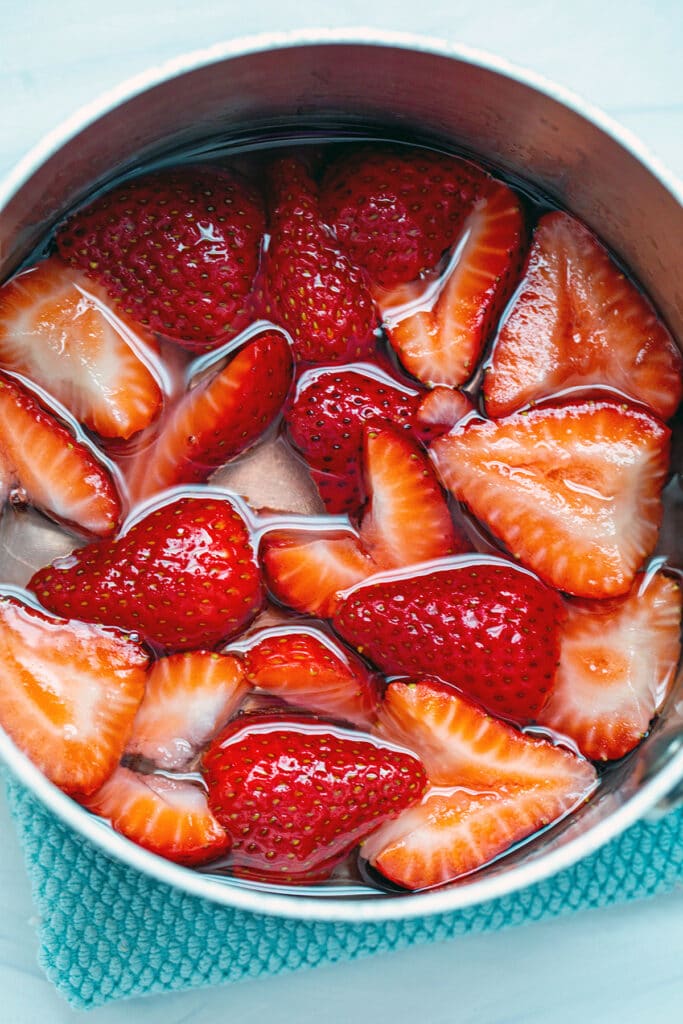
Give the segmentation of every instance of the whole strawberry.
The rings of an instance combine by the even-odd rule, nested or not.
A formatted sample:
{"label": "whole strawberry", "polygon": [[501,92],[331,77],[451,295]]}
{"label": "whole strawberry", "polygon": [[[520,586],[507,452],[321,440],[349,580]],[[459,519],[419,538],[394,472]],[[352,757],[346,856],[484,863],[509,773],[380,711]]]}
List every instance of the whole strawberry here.
{"label": "whole strawberry", "polygon": [[133,631],[156,645],[169,650],[212,648],[236,634],[253,619],[263,603],[263,588],[245,522],[228,499],[187,496],[152,510],[115,541],[95,542],[36,572],[28,585],[45,607],[63,616],[112,625]]}
{"label": "whole strawberry", "polygon": [[60,256],[103,284],[122,311],[141,324],[192,351],[208,351],[226,342],[247,324],[250,317],[249,297],[258,265],[265,220],[262,203],[252,186],[230,171],[221,168],[195,166],[163,170],[129,180],[100,196],[69,219],[56,236]]}
{"label": "whole strawberry", "polygon": [[458,228],[486,180],[484,172],[474,165],[451,156],[423,150],[372,147],[357,150],[333,162],[328,169],[321,188],[321,206],[326,220],[334,230],[342,249],[356,265],[365,269],[373,283],[386,288],[415,279],[422,271],[434,267],[443,253],[454,241]]}
{"label": "whole strawberry", "polygon": [[361,469],[364,424],[370,420],[382,420],[407,429],[411,428],[421,399],[417,391],[399,384],[382,371],[363,364],[355,366],[336,369],[311,370],[300,378],[295,398],[286,415],[290,439],[314,471],[313,476],[329,513],[353,513],[361,507],[365,499]]}
{"label": "whole strawberry", "polygon": [[280,158],[269,169],[270,222],[269,227],[271,238],[265,254],[259,308],[261,315],[286,329],[291,334],[295,358],[315,363],[342,363],[361,358],[373,351],[378,317],[363,275],[339,250],[320,217],[317,189],[303,162],[295,158]]}
{"label": "whole strawberry", "polygon": [[388,675],[414,675],[429,673],[455,685],[495,714],[524,724],[534,720],[548,699],[554,683],[559,655],[559,629],[566,615],[561,597],[534,577],[501,560],[467,557],[459,563],[444,559],[444,567],[405,578],[364,583],[355,588],[340,605],[333,622],[340,635]]}
{"label": "whole strawberry", "polygon": [[307,719],[287,719],[279,715],[238,719],[213,741],[203,758],[202,769],[209,793],[209,808],[232,839],[232,868],[236,875],[270,881],[307,882],[325,878],[361,839],[419,799],[426,785],[425,771],[416,756],[389,748],[358,734]]}

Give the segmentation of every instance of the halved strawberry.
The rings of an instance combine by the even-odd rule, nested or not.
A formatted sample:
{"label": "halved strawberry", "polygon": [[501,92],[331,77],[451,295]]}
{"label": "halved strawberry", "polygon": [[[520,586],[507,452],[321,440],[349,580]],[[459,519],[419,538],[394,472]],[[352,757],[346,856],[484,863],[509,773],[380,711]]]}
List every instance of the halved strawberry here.
{"label": "halved strawberry", "polygon": [[560,597],[529,573],[501,559],[476,555],[435,560],[418,567],[372,576],[338,598],[333,623],[340,636],[388,675],[433,675],[455,685],[496,714],[523,724],[533,721],[547,700],[555,678],[559,648],[559,627],[565,614]]}
{"label": "halved strawberry", "polygon": [[428,790],[421,803],[405,811],[396,819],[380,827],[361,845],[361,855],[378,871],[393,883],[410,890],[427,889],[453,880],[480,868],[507,851],[510,847],[575,810],[585,801],[587,795],[581,786],[550,778],[543,784],[526,788],[502,789],[496,792],[472,792],[458,788],[444,789],[437,787]]}
{"label": "halved strawberry", "polygon": [[236,710],[248,689],[240,661],[229,655],[206,651],[191,651],[158,659],[151,667],[147,680],[144,699],[137,713],[126,751],[129,755],[142,757],[165,769],[183,768],[228,720]]}
{"label": "halved strawberry", "polygon": [[169,415],[151,449],[142,452],[133,471],[132,488],[137,498],[149,496],[175,484],[203,482],[217,468],[238,456],[257,441],[279,413],[288,391],[292,376],[292,359],[290,349],[284,335],[272,331],[261,334],[246,344],[226,367],[191,389]]}
{"label": "halved strawberry", "polygon": [[28,584],[44,605],[58,613],[104,623],[141,633],[152,643],[171,651],[213,648],[242,631],[260,611],[264,599],[263,586],[251,542],[250,530],[237,507],[223,496],[207,491],[206,495],[187,495],[151,508],[116,539],[92,543],[37,571]]}
{"label": "halved strawberry", "polygon": [[558,210],[542,216],[536,228],[522,284],[498,337],[484,383],[487,414],[502,417],[538,399],[570,387],[607,385],[645,404],[665,420],[673,414],[683,395],[683,359],[674,341],[646,298],[617,266],[595,236],[580,221]]}
{"label": "halved strawberry", "polygon": [[150,368],[150,351],[157,348],[154,338],[140,327],[133,328],[114,311],[103,290],[78,270],[67,267],[57,257],[52,257],[16,277],[0,290],[0,366],[26,376],[49,392],[86,426],[106,438],[127,438],[148,426],[158,413],[163,398],[159,384]]}
{"label": "halved strawberry", "polygon": [[192,351],[207,351],[221,346],[250,323],[252,286],[257,272],[264,229],[264,212],[261,198],[247,181],[224,167],[194,164],[162,169],[129,179],[96,197],[88,206],[77,211],[58,231],[56,239],[60,257],[104,285],[113,301],[126,315]]}
{"label": "halved strawberry", "polygon": [[450,387],[438,386],[424,394],[421,400],[415,416],[414,429],[419,437],[424,443],[428,443],[448,432],[462,419],[475,410],[475,406],[471,398],[464,392]]}
{"label": "halved strawberry", "polygon": [[468,550],[468,543],[455,527],[443,492],[426,455],[410,437],[387,424],[371,423],[364,430],[364,465],[366,485],[370,498],[361,522],[360,543],[379,568],[387,569],[404,566]]}
{"label": "halved strawberry", "polygon": [[117,630],[58,618],[5,592],[0,595],[0,726],[51,781],[68,793],[92,793],[104,783],[119,762],[143,696],[148,656],[142,647]]}
{"label": "halved strawberry", "polygon": [[13,377],[0,373],[0,504],[6,501],[13,489],[24,499],[58,522],[84,535],[105,536],[114,530],[121,515],[121,501],[111,474],[86,443],[76,437],[76,426],[70,431],[48,411],[35,394]]}
{"label": "halved strawberry", "polygon": [[269,229],[271,238],[264,254],[260,285],[262,292],[258,310],[263,317],[285,328],[291,336],[295,358],[316,363],[343,363],[369,355],[374,349],[378,315],[363,275],[341,252],[322,221],[317,188],[303,160],[293,157],[283,157],[274,161],[268,172],[270,207]]}
{"label": "halved strawberry", "polygon": [[413,681],[394,681],[389,684],[378,712],[377,730],[381,736],[415,751],[423,762],[433,785],[457,785],[475,789],[540,786],[550,779],[559,785],[564,780],[568,785],[580,783],[587,792],[595,782],[595,772],[591,765],[545,739],[522,732],[492,716],[452,687],[429,676]]}
{"label": "halved strawberry", "polygon": [[301,882],[323,879],[373,829],[419,799],[427,780],[419,760],[409,752],[396,750],[366,736],[322,722],[276,715],[245,717],[230,724],[212,743],[202,759],[202,769],[209,791],[209,807],[232,838],[232,866],[237,875],[259,879]]}
{"label": "halved strawberry", "polygon": [[547,405],[497,421],[470,418],[431,446],[438,469],[447,487],[521,561],[553,586],[578,596],[601,598],[627,593],[639,566],[655,547],[662,514],[661,491],[668,472],[670,430],[646,411],[612,401],[585,401],[577,404]]}
{"label": "halved strawberry", "polygon": [[299,626],[271,628],[254,634],[245,650],[246,662],[246,678],[252,685],[283,698],[290,703],[367,727],[377,706],[380,677],[367,669],[363,662],[331,639],[326,633],[312,627]]}
{"label": "halved strawberry", "polygon": [[376,568],[362,549],[356,533],[336,527],[328,529],[281,529],[269,531],[261,541],[259,555],[268,587],[276,599],[294,610],[325,618],[333,614],[337,604],[337,593],[369,576]]}
{"label": "halved strawberry", "polygon": [[512,191],[500,183],[493,183],[484,195],[476,201],[462,228],[445,271],[429,280],[422,279],[393,291],[376,296],[391,344],[404,367],[424,383],[458,386],[470,378],[493,326],[509,298],[515,283],[524,231],[523,217],[519,201]]}
{"label": "halved strawberry", "polygon": [[365,498],[361,469],[361,458],[364,425],[370,420],[390,422],[400,429],[410,430],[419,402],[419,391],[399,381],[375,365],[359,363],[342,368],[326,368],[307,371],[299,379],[294,399],[286,414],[290,440],[307,461],[328,513],[354,513],[363,505]]}
{"label": "halved strawberry", "polygon": [[230,839],[209,810],[206,793],[201,787],[187,780],[152,774],[143,775],[120,766],[113,775],[98,792],[81,801],[90,811],[110,821],[114,829],[142,847],[164,858],[186,865],[195,865],[213,860],[230,849]]}
{"label": "halved strawberry", "polygon": [[485,186],[488,177],[478,166],[450,155],[407,147],[365,146],[345,154],[331,163],[325,174],[321,189],[322,210],[342,247],[356,265],[365,269],[374,283],[387,287],[416,278],[422,272],[435,266],[444,251],[451,245],[461,223],[479,191]]}
{"label": "halved strawberry", "polygon": [[682,597],[679,583],[660,573],[637,578],[631,590],[625,597],[604,601],[568,600],[568,617],[561,634],[560,662],[555,686],[549,701],[538,718],[541,723],[571,738],[585,755],[594,760],[609,760],[621,757],[634,748],[647,732],[652,719],[663,703],[674,677],[680,654],[680,636]]}

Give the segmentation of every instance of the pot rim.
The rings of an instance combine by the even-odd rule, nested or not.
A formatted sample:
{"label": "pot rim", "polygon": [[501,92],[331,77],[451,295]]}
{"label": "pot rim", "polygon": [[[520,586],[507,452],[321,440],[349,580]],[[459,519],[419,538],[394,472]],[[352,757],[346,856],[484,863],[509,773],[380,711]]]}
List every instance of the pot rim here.
{"label": "pot rim", "polygon": [[[542,856],[489,876],[427,892],[394,896],[382,894],[362,898],[286,895],[241,885],[174,864],[145,850],[121,836],[53,785],[0,729],[0,755],[15,776],[57,816],[107,854],[154,879],[213,902],[238,909],[307,920],[372,923],[454,911],[506,895],[551,876],[591,854],[633,824],[683,780],[683,746],[636,794],[597,824]],[[450,58],[494,72],[529,87],[568,108],[603,131],[629,152],[683,205],[683,184],[626,128],[570,90],[494,54],[437,37],[360,27],[337,29],[314,28],[245,36],[175,57],[129,78],[74,112],[33,146],[0,182],[0,211],[50,156],[87,127],[118,106],[169,79],[215,63],[263,52],[301,47],[351,44],[402,49]]]}

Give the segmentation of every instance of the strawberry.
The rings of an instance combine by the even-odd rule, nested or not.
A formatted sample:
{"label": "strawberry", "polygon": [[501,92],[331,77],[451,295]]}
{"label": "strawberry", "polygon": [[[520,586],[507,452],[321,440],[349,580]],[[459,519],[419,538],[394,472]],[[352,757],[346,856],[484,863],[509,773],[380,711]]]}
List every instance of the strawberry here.
{"label": "strawberry", "polygon": [[321,189],[321,203],[324,217],[333,229],[340,244],[354,264],[365,269],[375,284],[385,287],[412,280],[436,265],[442,254],[452,243],[468,210],[488,178],[483,171],[471,163],[444,154],[411,148],[365,147],[339,157],[327,169]]}
{"label": "strawberry", "polygon": [[660,573],[637,579],[627,596],[599,602],[576,599],[567,602],[568,617],[561,634],[560,661],[556,683],[548,703],[539,716],[541,723],[571,738],[585,755],[594,760],[610,760],[622,757],[636,746],[647,732],[652,719],[661,706],[672,684],[680,654],[681,592],[678,583]]}
{"label": "strawberry", "polygon": [[142,452],[137,465],[137,478],[133,475],[133,488],[138,498],[152,495],[175,484],[203,482],[218,467],[232,460],[258,441],[279,412],[289,389],[292,375],[292,357],[285,337],[275,332],[265,332],[246,344],[224,369],[202,380],[184,396],[163,425],[153,447]]}
{"label": "strawberry", "polygon": [[232,838],[232,861],[236,875],[258,879],[304,882],[325,878],[368,833],[419,799],[426,782],[419,760],[409,753],[385,747],[367,737],[321,723],[275,716],[233,723],[213,742],[203,757],[202,769],[208,788],[210,809]]}
{"label": "strawberry", "polygon": [[450,687],[428,677],[413,682],[395,681],[388,686],[379,714],[379,732],[395,742],[408,744],[423,759],[431,784],[421,802],[375,832],[362,846],[362,855],[389,880],[410,889],[424,889],[453,880],[488,863],[515,844],[561,818],[585,802],[598,784],[595,769],[586,761],[544,739],[522,733],[490,716]]}
{"label": "strawberry", "polygon": [[0,290],[0,365],[24,375],[49,392],[86,426],[106,438],[126,438],[150,425],[161,407],[162,395],[156,377],[150,369],[150,353],[157,345],[150,334],[132,327],[109,307],[103,290],[79,271],[64,266],[58,258],[52,257],[16,277]]}
{"label": "strawberry", "polygon": [[253,619],[263,603],[263,590],[246,523],[229,500],[209,495],[202,497],[182,497],[152,509],[115,540],[90,544],[36,572],[28,585],[50,610],[91,621],[102,622],[137,632],[159,647],[175,650],[210,648],[235,635]]}
{"label": "strawberry", "polygon": [[647,412],[612,401],[587,402],[541,407],[497,421],[469,419],[431,447],[445,486],[523,563],[552,585],[577,596],[601,598],[625,593],[630,587],[636,571],[655,546],[662,513],[660,493],[668,472],[670,430]]}
{"label": "strawberry", "polygon": [[290,440],[312,468],[314,479],[329,513],[355,513],[365,501],[361,470],[363,427],[368,420],[389,422],[400,428],[410,430],[419,402],[419,394],[415,389],[407,387],[377,367],[367,364],[358,364],[340,369],[311,370],[300,377],[294,398],[286,415]]}
{"label": "strawberry", "polygon": [[364,428],[364,464],[367,490],[370,496],[369,504],[363,514],[360,531],[360,543],[379,568],[396,568],[468,550],[468,543],[456,530],[444,495],[426,455],[408,435],[387,424],[371,423]]}
{"label": "strawberry", "polygon": [[192,351],[209,351],[226,342],[247,324],[251,313],[248,299],[258,266],[265,219],[261,200],[251,186],[231,171],[213,166],[194,166],[160,170],[133,178],[94,199],[91,204],[75,213],[58,231],[56,239],[60,257],[106,287],[117,308],[133,320]]}
{"label": "strawberry", "polygon": [[584,794],[594,785],[596,776],[594,768],[568,750],[554,745],[545,738],[524,733],[491,716],[452,687],[432,678],[424,677],[414,681],[395,680],[389,684],[379,709],[377,731],[381,737],[415,751],[426,768],[431,784],[445,786],[457,785],[480,790],[543,785],[550,779],[555,784],[578,785]]}
{"label": "strawberry", "polygon": [[274,529],[266,533],[261,542],[259,553],[265,579],[272,594],[278,601],[297,611],[324,618],[332,616],[338,600],[338,593],[365,578],[376,570],[376,566],[363,551],[356,534],[347,529],[331,527],[327,529]]}
{"label": "strawberry", "polygon": [[284,699],[292,704],[367,727],[376,708],[379,691],[379,677],[367,669],[362,661],[350,653],[320,630],[298,625],[293,631],[291,627],[277,627],[256,633],[245,649],[245,672],[247,681],[260,689]]}
{"label": "strawberry", "polygon": [[121,500],[109,469],[95,454],[94,448],[82,438],[74,422],[69,430],[46,409],[36,394],[11,376],[0,373],[0,503],[15,494],[67,528],[88,536],[105,536],[115,529],[121,514]]}
{"label": "strawberry", "polygon": [[506,852],[510,847],[569,814],[585,801],[587,795],[577,786],[567,785],[567,781],[549,779],[546,784],[527,788],[471,793],[468,789],[435,787],[428,789],[422,801],[379,829],[364,842],[360,855],[392,883],[413,891],[426,889],[452,881],[482,867]]}
{"label": "strawberry", "polygon": [[228,835],[215,819],[208,808],[206,795],[201,787],[187,780],[159,775],[141,775],[125,767],[120,767],[97,793],[81,801],[92,812],[109,820],[115,830],[149,851],[170,860],[186,865],[196,865],[211,861],[229,850],[230,842]]}
{"label": "strawberry", "polygon": [[467,394],[459,390],[442,386],[438,386],[426,393],[421,400],[416,413],[414,430],[421,441],[428,443],[448,432],[460,421],[476,409],[472,400]]}
{"label": "strawberry", "polygon": [[480,556],[467,556],[430,563],[421,570],[371,578],[353,589],[338,602],[333,624],[341,636],[388,675],[431,673],[455,684],[494,713],[524,723],[534,720],[550,693],[555,676],[559,646],[559,626],[565,616],[561,599],[533,576],[504,561]]}
{"label": "strawberry", "polygon": [[565,213],[556,210],[543,216],[536,227],[522,282],[497,339],[483,387],[488,415],[502,417],[536,400],[571,387],[609,386],[644,404],[665,420],[673,414],[683,395],[683,360],[675,342],[645,297],[610,258],[608,252],[582,223]]}
{"label": "strawberry", "polygon": [[285,328],[291,336],[295,358],[315,363],[344,363],[367,356],[373,351],[378,317],[363,276],[336,247],[333,239],[322,223],[316,186],[302,161],[295,158],[279,158],[269,169],[270,223],[270,241],[264,257],[260,311],[263,317]]}
{"label": "strawberry", "polygon": [[514,287],[519,267],[524,225],[520,204],[514,193],[503,184],[495,183],[475,203],[462,228],[445,270],[440,274],[405,285],[378,298],[390,343],[405,369],[424,383],[458,386],[471,377],[488,338]]}
{"label": "strawberry", "polygon": [[52,782],[68,793],[90,793],[99,788],[114,771],[120,759],[133,724],[134,715],[143,697],[148,656],[138,643],[115,630],[51,616],[12,593],[0,593],[0,658],[3,667],[0,683],[0,725],[16,744]]}
{"label": "strawberry", "polygon": [[137,713],[126,751],[129,756],[145,758],[161,768],[171,770],[185,767],[195,755],[231,717],[238,708],[248,689],[241,663],[232,656],[206,651],[192,651],[159,658],[151,667],[147,681],[144,699]]}

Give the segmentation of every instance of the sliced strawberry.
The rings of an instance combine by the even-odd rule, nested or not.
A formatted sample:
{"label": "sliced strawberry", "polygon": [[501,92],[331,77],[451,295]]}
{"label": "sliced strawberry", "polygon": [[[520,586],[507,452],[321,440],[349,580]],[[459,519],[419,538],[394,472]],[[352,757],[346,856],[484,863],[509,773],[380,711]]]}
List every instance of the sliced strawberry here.
{"label": "sliced strawberry", "polygon": [[104,285],[118,308],[135,321],[193,351],[215,350],[248,325],[251,315],[251,292],[258,265],[264,230],[263,203],[250,184],[231,171],[215,166],[188,165],[151,172],[131,179],[96,197],[91,204],[75,213],[57,233],[57,245],[61,258]]}
{"label": "sliced strawberry", "polygon": [[208,492],[205,496],[186,496],[152,508],[141,518],[133,521],[118,539],[90,544],[37,571],[28,585],[48,608],[62,614],[118,626],[141,633],[149,641],[167,650],[187,650],[215,647],[240,632],[253,620],[263,604],[263,588],[248,527],[237,508],[228,500]]}
{"label": "sliced strawberry", "polygon": [[420,403],[415,416],[415,432],[424,443],[428,443],[448,432],[462,419],[476,409],[472,400],[466,393],[453,388],[438,386],[425,393]]}
{"label": "sliced strawberry", "polygon": [[418,379],[430,385],[441,384],[457,387],[471,377],[493,326],[509,298],[516,280],[524,229],[523,217],[519,201],[513,192],[504,185],[495,182],[486,193],[476,201],[462,228],[445,271],[431,280],[420,280],[377,297],[391,344],[404,367]]}
{"label": "sliced strawberry", "polygon": [[556,783],[581,784],[587,792],[595,782],[595,770],[588,762],[540,737],[521,732],[487,713],[452,687],[427,676],[415,681],[395,681],[389,684],[378,712],[378,731],[380,736],[414,750],[426,768],[431,782],[438,786],[466,786],[471,789],[492,789],[541,785],[551,778]]}
{"label": "sliced strawberry", "polygon": [[5,502],[13,489],[24,499],[58,522],[84,535],[106,536],[114,530],[121,515],[121,501],[111,474],[86,443],[75,436],[75,427],[70,431],[46,409],[34,393],[10,376],[0,373],[0,502]]}
{"label": "sliced strawberry", "polygon": [[0,685],[0,726],[51,781],[68,793],[91,793],[102,785],[118,765],[143,696],[148,656],[141,646],[118,631],[52,616],[4,592],[0,597],[0,660],[3,664]]}
{"label": "sliced strawberry", "polygon": [[494,713],[524,724],[535,719],[552,689],[559,651],[559,627],[565,615],[561,598],[530,574],[500,559],[472,555],[432,562],[418,570],[379,574],[354,587],[339,600],[332,624],[341,636],[388,675],[434,675],[457,686]]}
{"label": "sliced strawberry", "polygon": [[536,400],[570,387],[605,385],[616,389],[648,406],[664,420],[673,414],[683,395],[683,360],[676,344],[646,298],[611,259],[602,245],[581,222],[563,212],[555,211],[542,217],[536,229],[521,286],[499,335],[484,384],[487,413],[492,417],[504,416]]}
{"label": "sliced strawberry", "polygon": [[157,348],[153,337],[140,328],[133,328],[111,308],[102,289],[78,270],[67,267],[54,256],[14,278],[0,290],[0,364],[5,368],[26,376],[49,392],[86,426],[107,438],[127,438],[148,426],[159,412],[162,400],[160,387],[150,367],[150,352]]}
{"label": "sliced strawberry", "polygon": [[420,273],[435,266],[442,254],[452,243],[464,217],[478,193],[487,182],[487,176],[475,165],[452,156],[422,149],[378,147],[363,147],[342,156],[331,164],[324,177],[321,192],[322,210],[344,250],[356,265],[365,268],[374,283],[387,287],[417,278]]}
{"label": "sliced strawberry", "polygon": [[295,358],[316,363],[344,363],[370,355],[374,347],[378,316],[363,275],[339,250],[322,222],[316,186],[302,159],[283,157],[275,161],[269,170],[270,240],[264,255],[260,315],[286,329],[291,336]]}
{"label": "sliced strawberry", "polygon": [[347,529],[331,528],[327,530],[303,529],[283,529],[270,531],[262,539],[259,552],[267,585],[275,598],[292,609],[324,618],[332,616],[338,602],[338,593],[370,575],[376,567],[362,549],[356,534]]}
{"label": "sliced strawberry", "polygon": [[137,497],[147,497],[175,484],[204,482],[217,467],[230,461],[257,442],[280,411],[291,383],[292,361],[289,345],[283,335],[272,331],[261,334],[242,348],[226,367],[213,376],[204,379],[186,394],[163,425],[153,447],[142,452],[134,471],[133,490]]}
{"label": "sliced strawberry", "polygon": [[397,568],[468,550],[468,542],[456,531],[445,497],[427,457],[409,436],[386,424],[374,423],[365,427],[364,464],[367,490],[370,496],[369,505],[363,515],[360,532],[360,543],[379,568]]}
{"label": "sliced strawberry", "polygon": [[515,556],[553,586],[579,596],[601,598],[626,593],[638,568],[655,547],[662,515],[661,492],[668,470],[670,430],[647,412],[612,401],[587,402],[541,407],[497,421],[469,419],[433,444],[432,449],[443,482]]}
{"label": "sliced strawberry", "polygon": [[323,878],[372,830],[420,798],[427,779],[418,759],[409,753],[389,748],[355,732],[303,719],[286,719],[278,715],[233,722],[211,745],[203,757],[202,768],[209,792],[209,807],[232,838],[232,861],[236,874],[259,879],[303,882]]}
{"label": "sliced strawberry", "polygon": [[241,663],[233,656],[204,651],[192,651],[161,658],[154,663],[148,675],[144,699],[136,715],[132,733],[126,748],[126,754],[142,757],[165,769],[183,768],[227,721],[237,709],[248,689]]}
{"label": "sliced strawberry", "polygon": [[542,784],[526,788],[501,789],[497,792],[472,792],[461,789],[429,789],[422,801],[373,833],[361,846],[361,855],[378,871],[393,883],[414,891],[430,888],[453,880],[478,869],[504,853],[512,846],[577,809],[587,798],[581,779],[571,782],[549,778]]}
{"label": "sliced strawberry", "polygon": [[411,429],[419,402],[419,391],[405,385],[375,365],[361,363],[338,369],[327,368],[307,371],[300,377],[294,399],[286,415],[290,439],[309,465],[328,513],[356,513],[365,501],[361,464],[364,425],[369,421],[384,421],[407,430]]}
{"label": "sliced strawberry", "polygon": [[283,698],[290,703],[367,727],[376,709],[379,693],[379,677],[368,670],[362,662],[320,630],[313,628],[300,626],[272,628],[255,634],[249,641],[250,646],[246,650],[246,678],[254,686]]}
{"label": "sliced strawberry", "polygon": [[308,470],[315,485],[326,512],[331,515],[344,515],[355,516],[364,503],[365,496],[360,477],[360,467],[356,465],[345,475],[338,475],[313,469]]}
{"label": "sliced strawberry", "polygon": [[121,766],[99,791],[81,802],[92,812],[110,821],[114,829],[142,847],[164,858],[186,865],[195,865],[213,860],[230,849],[230,839],[208,809],[206,793],[201,787],[189,781],[158,775],[142,775]]}
{"label": "sliced strawberry", "polygon": [[671,686],[680,654],[680,632],[682,599],[680,586],[672,579],[658,573],[637,579],[627,596],[606,601],[568,601],[568,618],[562,631],[560,662],[555,686],[548,703],[538,717],[541,723],[571,738],[585,755],[596,761],[620,758],[634,748],[647,732],[652,719],[661,706]]}

